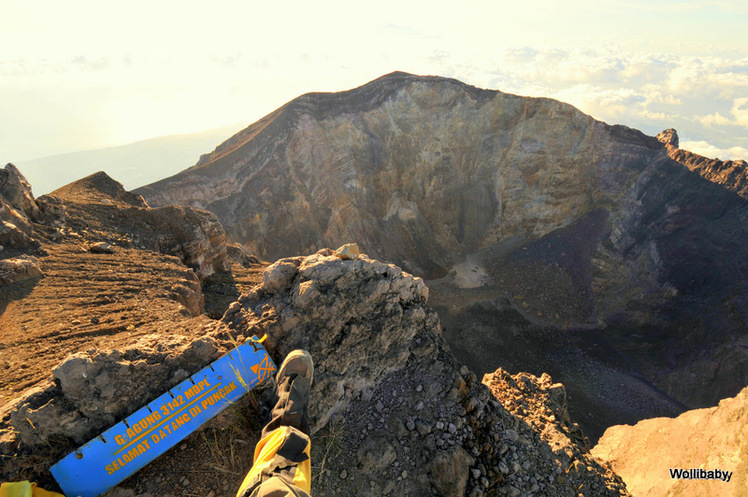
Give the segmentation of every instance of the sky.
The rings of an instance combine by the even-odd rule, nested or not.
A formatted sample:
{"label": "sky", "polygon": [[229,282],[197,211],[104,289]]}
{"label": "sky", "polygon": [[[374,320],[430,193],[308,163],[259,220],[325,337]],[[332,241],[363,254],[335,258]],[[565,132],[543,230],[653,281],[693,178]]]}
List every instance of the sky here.
{"label": "sky", "polygon": [[353,2],[347,1],[287,2],[160,0],[113,2],[81,0],[27,2],[0,0],[0,164],[69,152],[120,145],[159,136],[195,132],[236,123],[248,125],[297,96],[310,91],[338,91],[353,88],[394,70],[452,77],[475,86],[524,95],[560,99],[605,122],[632,126],[652,135],[672,126],[678,130],[682,148],[720,159],[748,159],[748,2],[688,0],[530,0],[523,2],[459,0]]}

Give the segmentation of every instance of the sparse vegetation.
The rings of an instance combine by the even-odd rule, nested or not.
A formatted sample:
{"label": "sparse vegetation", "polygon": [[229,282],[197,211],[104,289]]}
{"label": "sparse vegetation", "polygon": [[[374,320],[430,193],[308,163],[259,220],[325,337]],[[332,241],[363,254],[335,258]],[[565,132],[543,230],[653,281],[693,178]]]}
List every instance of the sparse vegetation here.
{"label": "sparse vegetation", "polygon": [[327,471],[327,461],[336,458],[340,455],[340,444],[343,433],[342,420],[333,420],[326,427],[314,434],[312,438],[312,443],[311,454],[313,482],[319,479]]}

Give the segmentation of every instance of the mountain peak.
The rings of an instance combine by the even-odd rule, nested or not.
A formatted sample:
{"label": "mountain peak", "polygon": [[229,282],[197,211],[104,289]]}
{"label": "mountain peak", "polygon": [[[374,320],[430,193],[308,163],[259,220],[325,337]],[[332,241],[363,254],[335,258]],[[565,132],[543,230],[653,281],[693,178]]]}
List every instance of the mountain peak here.
{"label": "mountain peak", "polygon": [[133,193],[127,192],[121,183],[113,179],[103,171],[100,171],[55,190],[51,195],[69,200],[95,202],[95,203],[106,202],[119,202],[138,207],[146,207],[147,205],[141,196]]}
{"label": "mountain peak", "polygon": [[676,149],[679,147],[679,139],[678,134],[676,130],[672,128],[661,131],[656,137],[659,141],[667,146],[672,147]]}

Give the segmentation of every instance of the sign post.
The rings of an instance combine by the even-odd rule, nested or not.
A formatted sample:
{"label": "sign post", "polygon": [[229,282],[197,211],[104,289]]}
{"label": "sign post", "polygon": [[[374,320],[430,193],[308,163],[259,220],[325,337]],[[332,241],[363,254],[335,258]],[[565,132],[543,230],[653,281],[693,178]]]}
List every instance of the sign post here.
{"label": "sign post", "polygon": [[175,445],[196,429],[271,375],[276,369],[272,361],[257,339],[253,337],[145,406],[124,419],[61,460],[50,469],[52,473],[67,497],[96,497],[140,469]]}

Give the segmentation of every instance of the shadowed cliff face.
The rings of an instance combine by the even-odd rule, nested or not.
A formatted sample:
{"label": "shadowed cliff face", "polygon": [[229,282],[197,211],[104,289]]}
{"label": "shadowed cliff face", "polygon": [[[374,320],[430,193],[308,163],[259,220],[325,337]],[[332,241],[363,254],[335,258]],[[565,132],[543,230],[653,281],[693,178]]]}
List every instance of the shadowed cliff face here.
{"label": "shadowed cliff face", "polygon": [[[689,407],[711,404],[748,384],[748,294],[747,211],[739,182],[711,183],[709,173],[673,160],[677,136],[670,136],[668,145],[627,127],[606,125],[558,101],[521,97],[475,88],[451,79],[394,73],[345,93],[303,95],[234,136],[185,172],[138,190],[153,205],[178,203],[211,210],[221,219],[230,236],[267,260],[356,241],[372,256],[395,263],[430,281],[433,301],[443,319],[455,324],[445,335],[457,341],[472,338],[491,347],[520,330],[546,330],[581,333],[600,329],[611,353],[598,358],[604,364],[614,361],[623,375],[634,376]],[[517,351],[498,352],[483,359],[469,350],[460,359],[482,374],[517,358]],[[467,326],[473,305],[498,309],[475,328]],[[563,367],[553,375],[569,385]],[[640,416],[646,415],[648,401],[642,401]],[[517,318],[507,322],[499,317],[508,313]],[[527,359],[526,370],[541,363]]]}

